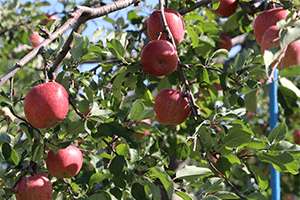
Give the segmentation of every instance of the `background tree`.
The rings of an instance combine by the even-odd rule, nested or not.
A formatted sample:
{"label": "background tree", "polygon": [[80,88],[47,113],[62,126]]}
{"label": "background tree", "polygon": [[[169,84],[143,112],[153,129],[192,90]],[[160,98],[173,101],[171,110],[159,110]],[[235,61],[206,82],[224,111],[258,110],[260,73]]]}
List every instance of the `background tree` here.
{"label": "background tree", "polygon": [[[1,74],[0,85],[0,140],[1,152],[0,157],[1,199],[14,199],[24,177],[41,178],[48,183],[48,178],[53,188],[52,199],[246,199],[271,199],[269,163],[282,173],[281,194],[284,199],[299,198],[299,158],[300,150],[298,137],[299,109],[300,66],[296,65],[282,70],[279,64],[289,44],[300,39],[298,16],[299,2],[295,1],[232,1],[236,10],[226,19],[219,18],[222,4],[227,1],[157,1],[154,7],[140,0],[98,1],[85,0],[80,5],[67,0],[57,3],[64,8],[62,12],[50,13],[56,15],[53,20],[47,21],[50,16],[40,10],[40,6],[50,6],[47,2],[36,1],[32,3],[16,1],[3,1],[0,10],[0,70]],[[161,35],[166,34],[170,44],[175,46],[171,25],[167,15],[163,14],[164,7],[173,9],[181,15],[185,25],[183,40],[175,43],[178,56],[178,67],[169,74],[157,77],[146,72],[141,63],[141,53],[150,40],[146,32],[146,20],[155,9],[159,9],[159,18],[162,23]],[[26,118],[24,111],[24,99],[29,90],[35,86],[54,81],[66,88],[70,105],[67,116],[56,125],[47,129],[34,127]],[[291,14],[276,24],[281,34],[275,39],[280,41],[279,46],[265,50],[263,56],[254,36],[253,27],[255,17],[261,12],[276,7],[285,7]],[[160,106],[153,109],[155,96],[165,88],[180,91],[180,98],[188,103],[191,113],[182,124],[161,124],[156,119]],[[58,178],[48,173],[46,160],[49,150],[55,153],[71,145],[80,149],[83,155],[73,164],[82,168],[69,178]],[[273,74],[268,74],[270,64],[279,68],[278,94],[279,108],[279,124],[270,134],[269,127],[268,84],[273,81]],[[218,47],[225,42],[219,35],[229,35],[233,47],[238,45],[242,48],[231,58],[227,49]],[[106,30],[86,23],[102,17],[110,26]],[[109,13],[123,12],[126,7],[126,16],[110,17]],[[87,28],[93,32],[90,38],[82,34]],[[158,114],[173,117],[174,110]],[[137,133],[146,135],[140,138]],[[41,118],[49,114],[42,113]],[[75,164],[82,160],[83,164]],[[149,14],[142,11],[149,10]]]}

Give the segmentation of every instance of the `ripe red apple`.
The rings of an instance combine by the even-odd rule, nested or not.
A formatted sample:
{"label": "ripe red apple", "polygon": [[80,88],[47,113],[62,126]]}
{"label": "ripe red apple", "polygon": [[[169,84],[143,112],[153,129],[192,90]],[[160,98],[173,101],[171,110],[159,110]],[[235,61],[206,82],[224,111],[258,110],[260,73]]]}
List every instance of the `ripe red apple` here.
{"label": "ripe red apple", "polygon": [[50,150],[46,159],[46,166],[49,173],[53,176],[59,178],[69,178],[73,177],[78,174],[81,169],[83,162],[83,157],[82,153],[79,148],[71,145],[67,147],[68,148],[57,150],[59,151],[55,154],[52,150]]}
{"label": "ripe red apple", "polygon": [[24,104],[24,108],[25,114],[27,119],[31,125],[37,128],[50,128],[58,124],[62,120],[64,119],[68,112],[69,106],[68,96],[67,92],[64,87],[60,84],[55,82],[48,82],[36,86],[31,89],[27,94],[25,98]]}
{"label": "ripe red apple", "polygon": [[148,34],[147,27],[149,26],[147,26],[149,18],[145,18],[147,19],[143,22],[143,27],[141,28],[145,30],[143,32],[146,37]]}
{"label": "ripe red apple", "polygon": [[299,144],[300,144],[300,130],[295,130],[293,134],[294,143]]}
{"label": "ripe red apple", "polygon": [[238,5],[238,1],[236,0],[220,0],[220,2],[219,6],[216,10],[212,10],[218,17],[222,18],[226,18],[230,16],[234,13],[235,13]]}
{"label": "ripe red apple", "polygon": [[[286,48],[285,52],[279,65],[282,69],[283,69],[287,68],[292,65],[299,65],[300,63],[300,54],[299,56],[300,48],[300,40],[296,40],[288,45]],[[276,25],[273,25],[268,28],[265,32],[261,41],[261,50],[264,55],[264,51],[269,49],[273,47],[279,47],[280,45],[279,30]],[[272,63],[271,66],[274,66],[274,63]]]}
{"label": "ripe red apple", "polygon": [[[168,8],[164,8],[164,12],[166,20],[174,39],[175,45],[178,45],[183,39],[185,31],[185,25],[182,16],[176,11],[172,9]],[[149,36],[151,40],[157,40],[158,38],[157,32],[158,34],[163,28],[162,23],[160,18],[160,14],[158,10],[155,10],[151,15],[148,21],[148,28],[147,26]],[[166,40],[166,33],[163,33],[161,37],[159,38],[162,40]]]}
{"label": "ripe red apple", "polygon": [[289,13],[289,11],[288,10],[284,10],[280,7],[281,8],[276,8],[269,10],[261,12],[256,18],[254,22],[253,29],[254,35],[256,40],[259,45],[261,45],[261,41],[264,34],[267,29],[271,26],[276,25],[277,22],[283,19],[287,19],[286,18]]}
{"label": "ripe red apple", "polygon": [[34,176],[22,178],[15,188],[17,192],[15,195],[16,200],[51,200],[52,196],[52,186],[50,181],[46,176],[44,173],[39,173]]}
{"label": "ripe red apple", "polygon": [[44,38],[40,36],[36,31],[35,33],[34,33],[31,35],[29,37],[33,47],[37,47],[42,41],[43,43]]}
{"label": "ripe red apple", "polygon": [[[151,120],[149,119],[143,119],[136,122],[134,122],[132,123],[128,122],[127,121],[126,126],[130,127],[128,126],[135,126],[139,123],[144,123],[151,124]],[[137,139],[147,135],[147,134],[150,132],[146,130],[142,130],[143,132],[144,133],[138,132],[134,133],[133,136],[133,137]]]}
{"label": "ripe red apple", "polygon": [[155,117],[158,122],[164,124],[180,124],[184,122],[189,116],[191,112],[191,108],[189,106],[188,100],[184,97],[184,93],[180,91],[168,88],[164,88],[156,95],[155,99],[155,103],[153,107],[154,112],[155,111],[156,115]]}
{"label": "ripe red apple", "polygon": [[148,43],[143,50],[141,56],[141,62],[144,69],[150,74],[158,77],[167,75],[173,72],[177,68],[178,62],[178,57],[176,48],[169,42],[165,40],[155,40]]}
{"label": "ripe red apple", "polygon": [[220,35],[220,37],[223,41],[224,39],[224,42],[220,42],[219,44],[219,48],[222,49],[227,49],[225,50],[230,51],[232,47],[231,37],[230,37],[226,35]]}
{"label": "ripe red apple", "polygon": [[[49,21],[53,20],[57,21],[58,19],[57,15],[56,14],[50,15],[51,14],[46,14],[46,15],[48,18],[44,20],[44,24],[46,25]],[[58,22],[54,25],[57,26],[58,26],[59,23]]]}

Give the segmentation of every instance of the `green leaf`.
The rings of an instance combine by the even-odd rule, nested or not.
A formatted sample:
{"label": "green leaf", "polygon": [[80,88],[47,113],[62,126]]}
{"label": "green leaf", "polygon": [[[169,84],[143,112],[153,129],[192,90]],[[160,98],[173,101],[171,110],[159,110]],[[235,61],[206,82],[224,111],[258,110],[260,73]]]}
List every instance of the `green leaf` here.
{"label": "green leaf", "polygon": [[286,152],[278,154],[274,154],[266,152],[258,152],[257,154],[257,158],[262,161],[265,162],[267,162],[273,164],[274,168],[279,171],[282,172],[288,172],[295,175],[296,174],[298,173],[299,165],[297,161],[298,160],[295,160],[293,156]]}
{"label": "green leaf", "polygon": [[144,187],[140,184],[136,182],[132,185],[131,192],[132,196],[136,199],[148,199],[146,195]]}
{"label": "green leaf", "polygon": [[116,147],[116,151],[119,155],[123,155],[125,158],[129,152],[129,149],[127,145],[125,144],[120,144]]}
{"label": "green leaf", "polygon": [[135,91],[137,95],[138,98],[147,106],[152,106],[154,105],[154,101],[152,95],[150,91],[143,82],[144,81],[142,76],[140,75],[138,78],[137,87],[136,85]]}
{"label": "green leaf", "polygon": [[92,174],[92,175],[89,180],[89,185],[96,184],[101,182],[106,179],[109,179],[113,177],[112,174],[108,173],[102,174],[104,173],[96,173]]}
{"label": "green leaf", "polygon": [[116,77],[113,82],[112,89],[112,91],[115,97],[120,98],[121,98],[121,92],[122,84],[127,73],[126,71],[122,71],[124,72],[120,72]]}
{"label": "green leaf", "polygon": [[282,48],[294,41],[300,39],[300,28],[298,25],[297,27],[289,28],[285,29],[282,33],[280,39],[280,47]]}
{"label": "green leaf", "polygon": [[107,41],[107,46],[109,50],[113,55],[115,57],[121,60],[123,60],[123,58],[125,54],[125,49],[119,40],[115,39],[111,39],[113,40]]}
{"label": "green leaf", "polygon": [[209,77],[207,69],[203,68],[201,68],[200,70],[199,68],[199,73],[197,81],[199,83],[200,87],[200,88],[204,88],[208,86],[210,83]]}
{"label": "green leaf", "polygon": [[71,49],[70,52],[74,60],[78,60],[79,59],[89,51],[87,49],[89,41],[87,37],[85,38],[80,34],[74,32],[73,34],[74,40],[74,44]]}
{"label": "green leaf", "polygon": [[175,195],[176,194],[182,198],[182,200],[192,200],[192,198],[190,197],[188,197],[190,196],[185,193],[180,191],[175,191]]}
{"label": "green leaf", "polygon": [[156,184],[151,181],[147,179],[145,179],[145,181],[147,185],[145,188],[146,189],[150,188],[148,189],[151,191],[148,191],[152,194],[152,198],[155,200],[156,199],[161,199],[161,194],[160,189]]}
{"label": "green leaf", "polygon": [[72,135],[78,135],[78,134],[83,132],[84,128],[84,123],[80,118],[79,120],[72,122],[68,125],[67,130],[66,129],[67,134]]}
{"label": "green leaf", "polygon": [[89,199],[86,200],[107,200],[108,199],[107,196],[103,195],[105,194],[99,193],[95,193],[97,194],[94,194],[87,198]]}
{"label": "green leaf", "polygon": [[2,154],[7,162],[16,166],[18,165],[19,159],[18,155],[14,149],[6,142],[2,145]]}
{"label": "green leaf", "polygon": [[196,32],[193,27],[189,26],[187,26],[186,29],[189,34],[190,38],[191,36],[192,44],[193,48],[195,48],[199,46],[199,36]]}
{"label": "green leaf", "polygon": [[141,24],[143,19],[143,18],[142,16],[138,16],[135,11],[136,10],[133,10],[129,12],[128,11],[127,18],[130,22],[130,23],[134,25],[137,24]]}
{"label": "green leaf", "polygon": [[278,88],[278,101],[280,104],[284,109],[284,115],[287,116],[293,115],[296,109],[298,109],[298,105],[297,102],[298,98],[294,91],[291,90],[283,86],[279,85]]}
{"label": "green leaf", "polygon": [[[10,143],[11,141],[11,139],[8,134],[6,134],[2,133],[1,135],[0,133],[0,140],[4,142]],[[1,141],[1,143],[2,143],[2,142]]]}
{"label": "green leaf", "polygon": [[39,144],[41,145],[38,145],[37,149],[36,147],[32,158],[33,161],[37,162],[42,160],[44,153],[44,144]]}
{"label": "green leaf", "polygon": [[123,170],[124,166],[125,168],[126,161],[124,157],[125,156],[119,155],[117,155],[112,161],[109,167],[110,172],[114,175],[117,176],[119,176]]}
{"label": "green leaf", "polygon": [[280,51],[280,48],[278,47],[271,47],[273,48],[264,51],[264,55],[263,55],[265,66],[269,66],[273,63],[272,62],[276,60],[279,55]]}
{"label": "green leaf", "polygon": [[140,117],[139,117],[142,112],[144,111],[145,107],[143,103],[138,99],[134,101],[129,112],[128,118],[134,121],[136,121],[140,120]]}
{"label": "green leaf", "polygon": [[280,73],[280,77],[289,77],[300,76],[300,66],[298,65],[293,65],[295,66],[291,66],[285,69]]}
{"label": "green leaf", "polygon": [[247,110],[251,111],[251,112],[256,114],[257,112],[257,90],[252,90],[246,94],[245,97],[245,106],[247,109]]}
{"label": "green leaf", "polygon": [[190,150],[189,146],[185,143],[180,143],[176,145],[175,152],[175,157],[180,161],[184,160],[188,158],[190,154]]}
{"label": "green leaf", "polygon": [[268,188],[269,182],[268,177],[257,167],[253,165],[249,165],[251,170],[252,171],[254,175],[256,180],[260,186],[262,191],[266,190]]}
{"label": "green leaf", "polygon": [[276,142],[283,140],[284,140],[287,134],[287,124],[286,126],[285,122],[281,122],[283,123],[279,124],[269,133],[268,137],[269,143],[270,141],[271,145],[275,143]]}
{"label": "green leaf", "polygon": [[227,158],[225,157],[220,157],[215,164],[215,167],[223,174],[227,177],[229,177],[230,174],[231,164]]}
{"label": "green leaf", "polygon": [[223,178],[219,178],[213,177],[215,178],[209,178],[206,182],[203,187],[203,190],[207,193],[211,193],[222,190],[224,188],[225,184],[223,183],[224,179]]}
{"label": "green leaf", "polygon": [[169,198],[171,198],[173,194],[174,188],[173,182],[168,174],[161,168],[158,167],[154,167],[150,169],[148,173],[151,175],[156,175],[162,183],[166,191]]}
{"label": "green leaf", "polygon": [[204,200],[223,200],[219,198],[216,196],[212,195],[208,195],[203,198],[201,199]]}
{"label": "green leaf", "polygon": [[208,168],[192,166],[184,166],[183,168],[176,172],[176,179],[180,178],[183,179],[192,177],[196,178],[200,177],[201,178],[207,177],[214,174],[213,173],[209,168]]}
{"label": "green leaf", "polygon": [[234,193],[227,191],[219,191],[215,193],[214,196],[216,196],[220,198],[221,199],[239,199],[240,197]]}
{"label": "green leaf", "polygon": [[222,56],[226,58],[227,59],[229,59],[229,52],[225,49],[219,49],[217,50],[213,53],[211,57],[214,58],[220,56]]}

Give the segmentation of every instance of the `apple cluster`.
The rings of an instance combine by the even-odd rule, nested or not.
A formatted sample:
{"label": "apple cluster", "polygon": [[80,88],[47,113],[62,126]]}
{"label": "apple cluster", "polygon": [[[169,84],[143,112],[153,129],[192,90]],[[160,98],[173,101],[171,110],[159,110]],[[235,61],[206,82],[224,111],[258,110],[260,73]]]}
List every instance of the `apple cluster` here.
{"label": "apple cluster", "polygon": [[[264,55],[265,50],[268,50],[274,47],[280,47],[280,31],[276,25],[277,22],[281,20],[285,20],[290,12],[288,10],[284,10],[281,6],[277,8],[275,8],[261,12],[256,18],[254,22],[253,29],[255,38],[258,44],[260,45],[262,54]],[[282,69],[287,68],[292,65],[300,65],[300,54],[299,56],[300,48],[300,40],[296,40],[288,45],[287,47],[284,47],[285,53],[279,56],[278,60],[280,60],[279,65]],[[274,61],[270,66],[274,66],[276,61]]]}

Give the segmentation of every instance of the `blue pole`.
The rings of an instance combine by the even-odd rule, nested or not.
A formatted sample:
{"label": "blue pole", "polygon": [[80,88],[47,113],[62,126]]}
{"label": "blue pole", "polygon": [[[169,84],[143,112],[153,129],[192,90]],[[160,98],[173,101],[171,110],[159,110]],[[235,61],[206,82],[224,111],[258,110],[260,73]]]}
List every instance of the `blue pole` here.
{"label": "blue pole", "polygon": [[[277,126],[278,120],[278,108],[277,95],[278,75],[278,71],[279,70],[275,69],[274,76],[275,81],[270,84],[269,83],[269,87],[270,93],[269,91],[270,107],[270,128],[271,130],[275,128]],[[270,168],[271,174],[271,182],[272,196],[272,200],[280,200],[281,197],[280,192],[280,173],[275,169],[274,168],[272,164],[271,164]],[[272,67],[271,70],[272,72]]]}

